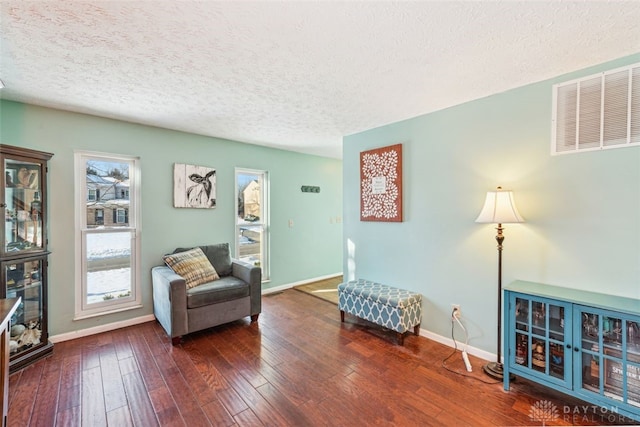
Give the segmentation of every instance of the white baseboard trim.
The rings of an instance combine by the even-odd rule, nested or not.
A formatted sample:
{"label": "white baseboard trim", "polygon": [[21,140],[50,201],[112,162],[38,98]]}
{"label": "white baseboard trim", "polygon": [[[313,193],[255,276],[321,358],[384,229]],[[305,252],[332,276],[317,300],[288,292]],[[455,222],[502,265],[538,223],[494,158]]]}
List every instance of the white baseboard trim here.
{"label": "white baseboard trim", "polygon": [[[135,318],[94,327],[55,335],[50,336],[49,339],[51,342],[56,343],[101,333],[155,320],[155,316],[152,314]],[[263,295],[282,291],[297,286],[322,280],[333,278],[344,274],[342,272],[318,277],[275,287],[266,289],[262,291]]]}
{"label": "white baseboard trim", "polygon": [[[442,336],[421,328],[420,331],[420,335],[432,340],[450,347],[454,349],[454,341],[450,338]],[[472,346],[467,346],[467,353],[485,360],[490,361],[496,361],[496,354],[485,351]],[[462,350],[464,343],[458,342],[458,349]]]}
{"label": "white baseboard trim", "polygon": [[135,318],[107,324],[85,329],[54,335],[49,337],[51,342],[56,343],[92,335],[100,333],[114,330],[143,323],[150,321],[155,320],[155,316],[152,314],[142,316]]}
{"label": "white baseboard trim", "polygon": [[274,287],[262,290],[262,295],[279,292],[298,286],[318,281],[332,278],[344,275],[341,271],[340,273],[337,273],[304,280]]}
{"label": "white baseboard trim", "polygon": [[[155,320],[155,316],[152,314],[144,316],[85,329],[49,336],[51,342],[56,343],[110,331],[147,322]],[[292,288],[292,287],[340,276],[342,273],[334,274],[283,285],[262,291],[262,295],[273,293]],[[421,328],[419,335],[450,347],[454,349],[454,343],[452,339],[442,336]],[[495,360],[496,354],[485,351],[471,346],[467,346],[467,353],[486,360],[491,361]],[[461,348],[459,343],[458,348]]]}
{"label": "white baseboard trim", "polygon": [[[305,280],[269,288],[262,291],[263,295],[279,292],[298,286],[343,275],[343,273],[336,273],[328,275]],[[420,331],[420,336],[422,336],[452,348],[454,348],[454,344],[453,339],[442,336],[421,328]],[[488,361],[495,361],[496,358],[496,354],[482,350],[472,346],[467,346],[467,353]],[[458,342],[458,348],[461,349],[461,343]]]}

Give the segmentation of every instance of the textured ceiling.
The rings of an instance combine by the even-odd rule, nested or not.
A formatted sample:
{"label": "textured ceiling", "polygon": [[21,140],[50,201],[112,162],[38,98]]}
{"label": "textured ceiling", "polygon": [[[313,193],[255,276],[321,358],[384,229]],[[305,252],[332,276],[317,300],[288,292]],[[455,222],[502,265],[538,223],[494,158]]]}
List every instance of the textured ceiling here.
{"label": "textured ceiling", "polygon": [[360,2],[100,1],[0,1],[0,78],[5,84],[0,97],[11,100],[330,157],[341,157],[342,136],[402,120],[640,51],[640,1],[528,1]]}

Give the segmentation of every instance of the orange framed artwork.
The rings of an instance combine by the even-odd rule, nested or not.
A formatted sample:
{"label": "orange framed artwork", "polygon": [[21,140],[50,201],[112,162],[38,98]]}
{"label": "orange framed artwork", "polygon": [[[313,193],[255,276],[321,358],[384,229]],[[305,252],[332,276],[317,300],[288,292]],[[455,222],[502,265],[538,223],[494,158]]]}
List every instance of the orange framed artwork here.
{"label": "orange framed artwork", "polygon": [[360,204],[360,221],[402,222],[402,143],[389,146],[360,152],[360,191],[361,197]]}

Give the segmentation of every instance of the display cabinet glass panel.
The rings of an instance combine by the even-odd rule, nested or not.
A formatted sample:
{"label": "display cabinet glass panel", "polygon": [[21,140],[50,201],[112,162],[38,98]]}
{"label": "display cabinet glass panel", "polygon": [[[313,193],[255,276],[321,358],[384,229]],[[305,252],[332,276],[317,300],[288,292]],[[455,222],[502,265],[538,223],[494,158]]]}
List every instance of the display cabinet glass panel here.
{"label": "display cabinet glass panel", "polygon": [[565,368],[564,361],[565,357],[564,352],[564,345],[559,343],[551,342],[549,344],[549,374],[554,377],[561,379],[565,379]]}
{"label": "display cabinet glass panel", "polygon": [[525,334],[520,333],[516,333],[516,344],[515,363],[522,366],[529,367],[529,350],[530,346],[529,341],[529,337]]}
{"label": "display cabinet glass panel", "polygon": [[513,295],[510,305],[514,311],[513,316],[514,324],[512,340],[514,348],[510,349],[510,357],[517,370],[522,369],[530,375],[538,375],[549,378],[553,381],[568,385],[570,381],[570,371],[565,368],[565,358],[571,355],[567,346],[567,338],[564,330],[566,306],[560,303],[540,298],[529,298],[518,295]]}
{"label": "display cabinet glass panel", "polygon": [[20,160],[5,158],[4,163],[4,176],[5,180],[4,193],[4,209],[5,219],[3,251],[8,254],[24,251],[37,250],[43,250],[44,236],[42,208],[42,188],[41,183],[44,164]]}
{"label": "display cabinet glass panel", "polygon": [[640,344],[637,334],[638,322],[613,312],[583,309],[578,312],[581,320],[581,336],[582,364],[580,386],[586,393],[593,393],[636,407],[640,406]]}
{"label": "display cabinet glass panel", "polygon": [[[640,390],[637,385],[637,380],[634,386],[628,387],[627,402],[631,405],[638,407],[640,407]],[[627,363],[626,378],[630,378],[636,380],[640,379],[640,364],[634,363]]]}
{"label": "display cabinet glass panel", "polygon": [[48,260],[46,224],[46,206],[47,196],[46,185],[47,163],[52,154],[34,150],[0,144],[0,164],[3,169],[0,173],[0,206],[4,213],[4,227],[0,227],[0,298],[8,298],[21,297],[21,302],[11,320],[10,337],[10,371],[14,371],[50,353],[53,345],[48,341],[47,312],[47,274]]}
{"label": "display cabinet glass panel", "polygon": [[22,298],[21,303],[11,319],[10,352],[11,356],[31,350],[41,344],[42,332],[45,320],[43,316],[44,307],[43,269],[44,257],[16,262],[2,262],[3,275],[6,279],[7,287],[7,298]]}
{"label": "display cabinet glass panel", "polygon": [[639,322],[627,320],[625,324],[627,333],[627,341],[626,345],[627,353],[627,359],[632,362],[640,364],[640,326]]}

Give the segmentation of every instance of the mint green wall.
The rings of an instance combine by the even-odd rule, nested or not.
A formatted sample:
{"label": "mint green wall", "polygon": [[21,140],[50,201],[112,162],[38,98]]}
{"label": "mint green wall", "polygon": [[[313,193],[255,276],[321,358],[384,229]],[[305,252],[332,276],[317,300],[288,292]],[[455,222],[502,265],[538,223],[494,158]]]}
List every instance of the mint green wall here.
{"label": "mint green wall", "polygon": [[[505,225],[503,260],[503,284],[522,279],[640,299],[640,146],[552,157],[550,153],[552,84],[640,61],[638,54],[552,80],[533,84],[436,112],[346,137],[343,146],[345,276],[379,281],[421,292],[426,300],[422,327],[447,338],[451,336],[450,313],[452,303],[461,304],[464,320],[470,331],[470,345],[492,353],[496,352],[497,260],[495,225],[474,223],[482,207],[486,193],[499,185],[514,191],[516,203],[527,223]],[[401,223],[359,222],[359,153],[365,150],[403,142],[405,220]]]}
{"label": "mint green wall", "polygon": [[[342,223],[334,220],[342,215],[342,186],[341,161],[128,123],[4,101],[0,101],[0,143],[54,152],[49,168],[49,195],[50,303],[49,315],[50,333],[54,335],[151,314],[152,306],[150,267],[161,263],[161,256],[177,247],[220,242],[234,242],[235,199],[234,194],[234,167],[269,170],[271,197],[271,280],[264,288],[274,287],[342,272]],[[74,173],[73,169],[74,149],[140,156],[142,172],[142,274],[143,308],[102,317],[74,322],[72,318],[74,309]],[[173,209],[173,166],[175,162],[208,166],[217,169],[217,209]],[[316,185],[322,187],[319,194],[301,193],[301,185]],[[294,220],[293,229],[288,226],[288,219]]]}

